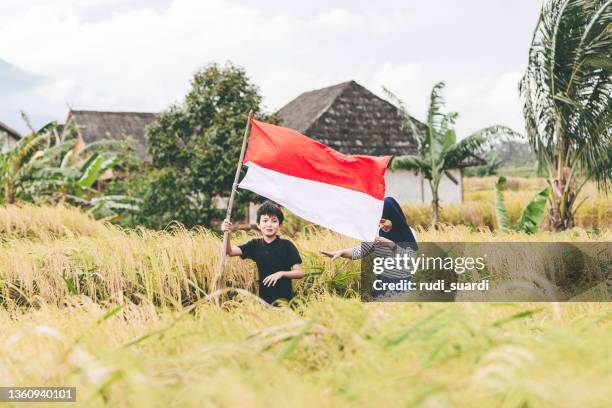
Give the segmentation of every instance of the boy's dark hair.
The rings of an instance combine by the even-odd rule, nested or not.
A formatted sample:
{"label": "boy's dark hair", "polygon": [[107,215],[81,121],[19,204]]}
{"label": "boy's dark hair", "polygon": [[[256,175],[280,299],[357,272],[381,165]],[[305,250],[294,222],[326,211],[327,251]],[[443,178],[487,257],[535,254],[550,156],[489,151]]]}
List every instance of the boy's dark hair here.
{"label": "boy's dark hair", "polygon": [[284,219],[284,216],[280,208],[273,202],[268,200],[261,205],[257,211],[257,224],[259,224],[261,216],[265,215],[272,216],[276,216],[281,225]]}

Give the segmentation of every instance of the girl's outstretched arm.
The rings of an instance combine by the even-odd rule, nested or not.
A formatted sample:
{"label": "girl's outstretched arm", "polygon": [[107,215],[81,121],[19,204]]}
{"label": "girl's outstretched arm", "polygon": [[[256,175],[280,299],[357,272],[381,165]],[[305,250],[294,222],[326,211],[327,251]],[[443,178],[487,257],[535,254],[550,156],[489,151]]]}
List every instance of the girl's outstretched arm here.
{"label": "girl's outstretched arm", "polygon": [[339,257],[347,258],[348,259],[352,259],[353,248],[345,248],[347,249],[343,249],[334,251],[320,251],[321,254],[328,257],[332,258],[332,262],[333,261]]}

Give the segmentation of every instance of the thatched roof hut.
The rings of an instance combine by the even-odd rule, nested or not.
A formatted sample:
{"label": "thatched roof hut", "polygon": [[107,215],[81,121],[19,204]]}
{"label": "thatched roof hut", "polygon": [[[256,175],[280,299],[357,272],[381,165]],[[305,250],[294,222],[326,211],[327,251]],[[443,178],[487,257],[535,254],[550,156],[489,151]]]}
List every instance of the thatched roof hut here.
{"label": "thatched roof hut", "polygon": [[0,133],[6,133],[8,136],[8,145],[12,145],[18,142],[21,138],[21,134],[15,130],[4,123],[0,121]]}
{"label": "thatched roof hut", "polygon": [[[416,144],[410,129],[402,125],[401,117],[398,109],[387,101],[377,96],[353,80],[328,87],[303,93],[279,110],[278,114],[284,126],[292,128],[317,140],[345,154],[389,155],[416,154]],[[426,125],[417,121],[422,127]]]}
{"label": "thatched roof hut", "polygon": [[[403,124],[401,114],[398,108],[389,102],[379,97],[355,81],[349,81],[328,87],[303,93],[281,108],[278,112],[282,125],[296,130],[345,154],[360,154],[380,156],[385,155],[398,155],[417,154],[417,145],[411,129]],[[461,167],[485,164],[480,158],[474,157],[463,162]],[[420,130],[426,131],[428,126],[412,117]]]}
{"label": "thatched roof hut", "polygon": [[74,125],[80,136],[85,143],[91,143],[103,139],[122,140],[129,136],[133,136],[138,143],[137,153],[142,157],[145,162],[150,162],[150,158],[148,155],[148,145],[145,132],[146,126],[153,121],[155,114],[143,112],[111,112],[79,110],[70,110],[66,121],[65,130]]}

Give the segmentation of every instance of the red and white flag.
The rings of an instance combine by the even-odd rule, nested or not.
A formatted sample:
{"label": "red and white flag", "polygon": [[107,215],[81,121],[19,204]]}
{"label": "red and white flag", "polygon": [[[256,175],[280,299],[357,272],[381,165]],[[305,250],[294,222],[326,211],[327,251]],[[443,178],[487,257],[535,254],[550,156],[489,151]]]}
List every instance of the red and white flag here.
{"label": "red and white flag", "polygon": [[244,164],[248,166],[247,174],[238,186],[254,192],[280,204],[298,216],[342,234],[365,241],[373,241],[379,230],[379,221],[382,215],[385,186],[384,173],[392,156],[379,157],[356,155],[345,155],[294,130],[257,121],[251,119],[251,131]]}

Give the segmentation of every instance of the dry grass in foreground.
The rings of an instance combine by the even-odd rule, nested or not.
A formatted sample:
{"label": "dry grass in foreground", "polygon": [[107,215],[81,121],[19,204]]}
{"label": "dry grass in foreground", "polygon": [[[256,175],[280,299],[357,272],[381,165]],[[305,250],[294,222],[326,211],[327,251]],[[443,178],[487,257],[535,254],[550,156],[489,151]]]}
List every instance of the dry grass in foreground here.
{"label": "dry grass in foreground", "polygon": [[4,386],[77,386],[77,403],[64,406],[103,407],[237,407],[312,407],[433,406],[492,407],[604,407],[612,399],[609,340],[612,328],[610,303],[428,304],[365,304],[353,299],[323,296],[311,299],[296,309],[264,307],[249,296],[227,304],[221,309],[204,303],[192,310],[161,311],[145,301],[139,306],[128,304],[119,309],[105,309],[83,297],[72,297],[65,308],[46,306],[24,312],[0,311],[0,377]]}
{"label": "dry grass in foreground", "polygon": [[[294,237],[313,279],[294,308],[264,306],[255,296],[244,291],[220,308],[205,299],[218,261],[220,237],[205,229],[190,231],[178,228],[169,231],[127,230],[91,219],[75,209],[26,207],[0,208],[0,224],[3,238],[0,244],[0,374],[1,386],[76,386],[78,401],[63,406],[104,407],[294,406],[298,407],[443,406],[492,407],[603,407],[612,399],[609,345],[612,315],[609,303],[362,303],[357,299],[330,295],[335,287],[345,285],[358,274],[357,262],[331,262],[318,256],[319,249],[347,247],[357,242],[313,227]],[[579,229],[560,234],[543,233],[534,236],[470,232],[467,227],[451,227],[436,231],[418,231],[422,241],[610,241],[610,231],[594,237]],[[233,259],[227,267],[226,284],[253,290],[254,265]],[[234,237],[237,243],[249,238],[244,232]]]}

